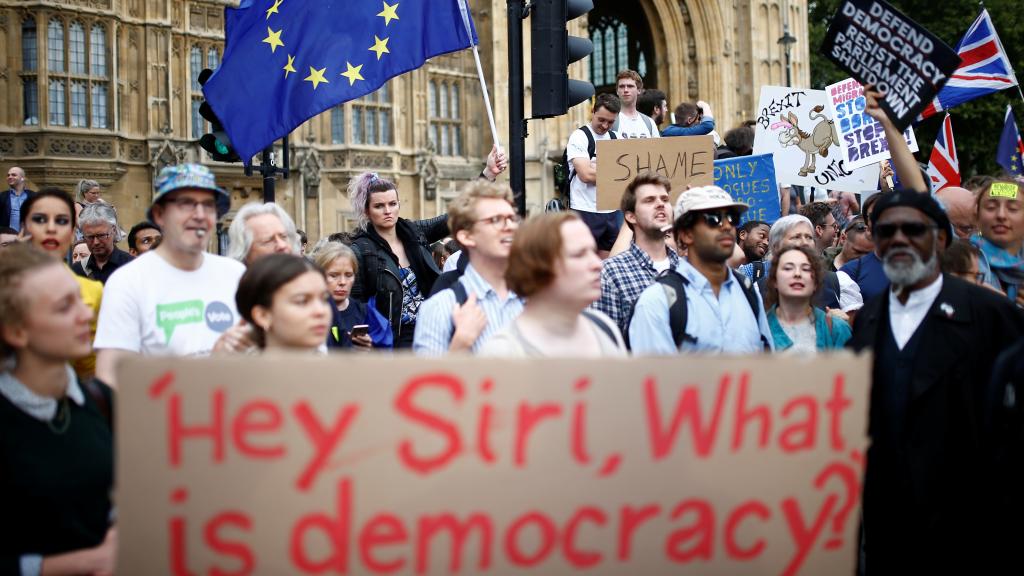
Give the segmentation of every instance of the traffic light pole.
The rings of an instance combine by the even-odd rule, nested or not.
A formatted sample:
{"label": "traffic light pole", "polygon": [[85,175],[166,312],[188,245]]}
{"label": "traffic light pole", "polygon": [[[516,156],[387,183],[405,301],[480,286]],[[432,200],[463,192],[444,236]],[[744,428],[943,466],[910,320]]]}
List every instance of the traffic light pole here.
{"label": "traffic light pole", "polygon": [[508,39],[509,101],[509,169],[510,185],[513,191],[517,210],[521,216],[526,216],[525,177],[525,141],[527,134],[527,120],[525,119],[523,33],[522,27],[527,11],[523,0],[507,0]]}
{"label": "traffic light pole", "polygon": [[[277,174],[282,174],[284,179],[288,179],[290,170],[290,162],[289,139],[287,134],[283,139],[282,146],[283,159],[282,160],[283,168],[276,168],[273,157],[273,145],[266,147],[261,154],[261,163],[259,171],[263,178],[263,201],[266,203],[275,201],[275,192],[276,186],[275,182]],[[248,177],[252,175],[252,169],[251,165],[245,165],[245,173]]]}

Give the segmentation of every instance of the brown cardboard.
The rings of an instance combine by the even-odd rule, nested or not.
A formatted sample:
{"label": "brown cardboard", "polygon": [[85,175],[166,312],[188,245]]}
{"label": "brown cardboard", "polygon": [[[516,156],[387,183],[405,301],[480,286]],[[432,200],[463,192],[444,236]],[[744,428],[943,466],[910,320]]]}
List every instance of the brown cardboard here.
{"label": "brown cardboard", "polygon": [[622,194],[629,183],[640,172],[651,170],[668,178],[672,183],[671,193],[673,205],[679,194],[689,186],[713,185],[714,140],[711,135],[699,136],[669,137],[658,138],[601,140],[597,142],[597,210],[619,210]]}
{"label": "brown cardboard", "polygon": [[[430,360],[399,356],[283,357],[212,359],[131,359],[120,366],[117,414],[117,494],[120,574],[210,573],[295,574],[373,574],[387,568],[401,574],[561,574],[584,568],[592,574],[852,574],[854,565],[867,411],[869,358],[844,355],[807,359],[768,357],[689,357],[616,360],[502,360],[466,358]],[[310,437],[330,438],[336,432],[339,442],[317,466]],[[671,417],[679,404],[702,409],[701,422]],[[744,401],[748,417],[742,436],[735,439],[734,426]],[[449,462],[442,457],[457,435],[460,447]],[[530,423],[531,434],[517,444],[515,430]],[[171,435],[175,418],[193,436]],[[808,535],[800,553],[791,533]],[[668,440],[674,421],[679,431],[673,447]],[[454,525],[466,530],[453,540]],[[717,422],[717,435],[703,432]],[[401,454],[416,458],[403,466]]]}

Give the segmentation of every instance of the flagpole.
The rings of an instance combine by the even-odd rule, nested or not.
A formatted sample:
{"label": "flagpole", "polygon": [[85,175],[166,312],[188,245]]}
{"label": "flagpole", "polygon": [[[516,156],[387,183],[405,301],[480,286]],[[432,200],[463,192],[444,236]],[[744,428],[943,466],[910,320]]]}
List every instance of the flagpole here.
{"label": "flagpole", "polygon": [[[474,42],[472,49],[486,109],[494,146],[500,150],[501,146],[496,126],[492,107],[481,61],[479,56],[478,45]],[[466,0],[459,0],[460,9],[462,13],[464,25],[468,36],[472,41],[472,29],[470,24],[468,8],[466,4]]]}

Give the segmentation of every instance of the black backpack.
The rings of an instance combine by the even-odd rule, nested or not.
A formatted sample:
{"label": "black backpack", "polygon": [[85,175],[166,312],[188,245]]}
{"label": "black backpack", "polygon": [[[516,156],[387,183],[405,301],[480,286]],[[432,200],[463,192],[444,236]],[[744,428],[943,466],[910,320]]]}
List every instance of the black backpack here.
{"label": "black backpack", "polygon": [[[562,205],[566,207],[571,207],[569,200],[570,198],[570,187],[572,179],[576,176],[575,170],[571,170],[570,163],[567,156],[567,147],[563,151],[561,164],[554,167],[554,181],[559,194],[563,198]],[[578,128],[586,135],[588,142],[588,155],[592,159],[596,157],[596,141],[589,125],[585,125]],[[608,133],[611,139],[618,139],[617,135],[612,129]]]}
{"label": "black backpack", "polygon": [[[676,270],[669,268],[656,277],[655,282],[673,291],[674,298],[670,298],[669,311],[669,322],[674,342],[678,349],[685,342],[696,344],[697,338],[686,333],[685,329],[688,317],[688,310],[685,286],[689,284],[688,280]],[[760,300],[749,278],[745,275],[734,270],[729,270],[740,285],[756,320],[760,312]],[[769,351],[771,347],[764,334],[760,334],[764,350]]]}

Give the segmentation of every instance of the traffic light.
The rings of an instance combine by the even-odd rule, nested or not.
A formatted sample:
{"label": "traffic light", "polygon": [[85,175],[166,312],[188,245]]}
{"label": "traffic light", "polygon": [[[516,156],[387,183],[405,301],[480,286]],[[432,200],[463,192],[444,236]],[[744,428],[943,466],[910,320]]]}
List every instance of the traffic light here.
{"label": "traffic light", "polygon": [[[210,132],[203,135],[199,140],[200,146],[210,154],[213,160],[234,163],[242,160],[232,146],[230,140],[219,119],[208,102],[204,100],[201,104],[199,110],[200,115],[211,124]],[[198,75],[198,81],[202,86],[212,74],[212,69],[205,69]]]}
{"label": "traffic light", "polygon": [[589,39],[569,36],[566,27],[566,23],[594,9],[592,0],[534,0],[531,14],[532,74],[532,118],[547,118],[565,114],[569,108],[594,96],[594,86],[589,82],[569,79],[567,66],[593,53],[593,44]]}

